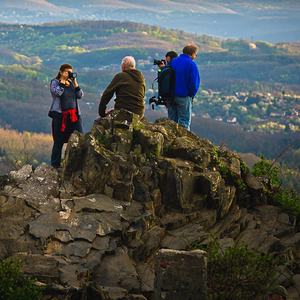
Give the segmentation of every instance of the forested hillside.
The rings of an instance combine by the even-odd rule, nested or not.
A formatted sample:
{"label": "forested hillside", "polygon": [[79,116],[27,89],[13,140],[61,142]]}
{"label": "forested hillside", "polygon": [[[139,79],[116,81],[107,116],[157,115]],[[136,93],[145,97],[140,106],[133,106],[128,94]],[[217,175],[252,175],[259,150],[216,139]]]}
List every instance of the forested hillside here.
{"label": "forested hillside", "polygon": [[[131,22],[105,21],[65,21],[37,25],[0,23],[0,126],[14,130],[49,134],[51,130],[51,120],[47,115],[51,102],[49,87],[50,80],[56,75],[60,64],[67,62],[72,64],[78,75],[78,82],[86,94],[80,102],[85,133],[90,130],[94,119],[97,115],[97,110],[101,94],[115,74],[120,71],[120,61],[126,55],[133,55],[137,61],[137,68],[143,72],[146,80],[146,101],[156,93],[156,86],[151,85],[156,76],[157,67],[153,65],[153,59],[162,59],[167,51],[174,50],[181,54],[182,47],[188,43],[195,43],[199,48],[198,56],[195,60],[199,68],[201,77],[201,88],[194,101],[194,115],[191,129],[198,135],[209,139],[217,145],[225,138],[229,148],[242,153],[250,152],[256,155],[263,153],[268,157],[275,157],[281,147],[300,137],[298,112],[300,108],[300,44],[296,42],[272,44],[260,41],[253,42],[245,39],[230,39],[224,40],[204,34],[200,35],[187,33],[181,30],[175,30]],[[151,121],[160,116],[166,116],[164,107],[158,107],[153,111],[146,103],[146,117]],[[225,123],[228,117],[237,118],[236,123],[231,125]],[[221,122],[211,119],[219,116],[224,120]],[[284,110],[284,116],[275,116]],[[111,100],[110,107],[114,106]]]}
{"label": "forested hillside", "polygon": [[[157,26],[150,26],[139,23],[108,21],[65,21],[40,25],[34,25],[1,24],[0,28],[1,54],[1,63],[5,65],[14,63],[25,64],[31,64],[39,63],[50,66],[59,65],[67,60],[76,67],[97,69],[103,68],[112,64],[119,64],[123,56],[129,53],[135,56],[137,60],[146,60],[156,58],[163,58],[166,51],[172,49],[180,52],[184,45],[191,42],[195,43],[199,48],[199,56],[196,61],[200,68],[204,81],[213,78],[234,78],[268,82],[272,83],[299,84],[300,43],[282,43],[272,44],[260,41],[252,42],[244,39],[236,40],[230,39],[224,40],[206,35],[189,34],[179,30],[171,30]],[[150,69],[148,64],[144,69]]]}

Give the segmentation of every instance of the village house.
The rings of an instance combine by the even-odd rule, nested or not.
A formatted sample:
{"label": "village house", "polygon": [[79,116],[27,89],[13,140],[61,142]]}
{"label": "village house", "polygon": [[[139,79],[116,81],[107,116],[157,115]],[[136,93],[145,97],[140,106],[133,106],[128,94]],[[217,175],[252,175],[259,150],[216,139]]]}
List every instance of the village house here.
{"label": "village house", "polygon": [[205,113],[201,116],[204,118],[211,118],[211,116],[207,113]]}
{"label": "village house", "polygon": [[233,124],[237,122],[237,121],[236,117],[228,117],[227,119],[227,123],[229,123]]}
{"label": "village house", "polygon": [[280,117],[284,117],[286,114],[286,112],[282,111],[276,111],[278,112],[273,112],[269,115],[272,117],[278,117],[276,116]]}
{"label": "village house", "polygon": [[213,119],[220,122],[224,121],[223,120],[223,118],[221,116],[217,116]]}

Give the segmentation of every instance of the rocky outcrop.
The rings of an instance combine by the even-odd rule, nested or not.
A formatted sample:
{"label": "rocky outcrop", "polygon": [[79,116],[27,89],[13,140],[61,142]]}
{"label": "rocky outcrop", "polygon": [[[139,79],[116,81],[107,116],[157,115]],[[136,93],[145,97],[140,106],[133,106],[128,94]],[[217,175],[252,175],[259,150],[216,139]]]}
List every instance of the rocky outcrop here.
{"label": "rocky outcrop", "polygon": [[206,285],[207,280],[206,275],[207,262],[206,257],[206,252],[201,250],[185,251],[177,251],[164,249],[159,251],[159,252],[155,259],[155,270],[154,299],[179,300],[186,299],[206,299],[207,296]]}
{"label": "rocky outcrop", "polygon": [[[248,243],[250,249],[260,249],[266,253],[284,253],[287,260],[298,260],[300,253],[300,239],[295,218],[284,213],[278,208],[268,204],[263,189],[266,181],[252,176],[239,157],[227,149],[216,147],[207,140],[198,137],[180,125],[166,118],[161,118],[152,123],[126,111],[114,111],[84,136],[77,132],[72,134],[68,143],[62,171],[42,164],[34,170],[29,164],[1,179],[2,187],[0,195],[0,259],[23,253],[25,260],[23,267],[25,273],[48,285],[52,294],[59,294],[82,299],[127,299],[151,299],[154,287],[154,257],[160,249],[181,251],[186,249],[187,238],[189,243],[205,241],[208,228],[213,230],[219,239],[229,245],[241,239]],[[299,280],[295,273],[291,273],[287,278],[282,276],[281,283],[295,291]]]}

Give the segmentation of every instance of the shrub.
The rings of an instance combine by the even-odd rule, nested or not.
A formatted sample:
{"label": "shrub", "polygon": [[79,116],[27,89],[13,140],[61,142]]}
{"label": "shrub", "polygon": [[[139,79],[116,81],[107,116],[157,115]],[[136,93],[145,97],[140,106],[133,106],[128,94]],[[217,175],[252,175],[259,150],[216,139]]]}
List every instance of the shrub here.
{"label": "shrub", "polygon": [[[290,214],[300,217],[300,197],[297,193],[294,188],[288,188],[284,189],[280,187],[278,187],[273,195],[273,199],[275,204],[282,208],[283,212]],[[276,167],[272,161],[266,161],[264,155],[260,155],[261,161],[255,164],[254,163],[252,174],[256,176],[265,175],[270,176],[271,182],[274,186],[279,186],[280,181],[279,172],[280,171],[278,167]],[[270,191],[267,192],[271,194]]]}
{"label": "shrub", "polygon": [[24,260],[23,256],[20,254],[17,260],[14,260],[9,258],[5,260],[0,260],[0,300],[39,300],[42,294],[43,287],[33,286],[37,279],[32,279],[24,277],[21,272],[20,268]]}
{"label": "shrub", "polygon": [[265,175],[269,176],[271,181],[272,185],[278,186],[280,182],[279,169],[276,165],[275,167],[273,163],[271,160],[267,161],[266,160],[265,156],[261,154],[260,157],[261,160],[257,163],[256,162],[253,166],[252,174],[255,176],[258,176]]}
{"label": "shrub", "polygon": [[291,214],[300,217],[300,198],[294,188],[286,189],[279,189],[277,193],[274,196],[274,200],[275,204],[279,205],[285,213]]}
{"label": "shrub", "polygon": [[278,277],[277,270],[277,263],[284,263],[281,259],[272,257],[257,250],[250,250],[244,242],[239,242],[223,251],[226,246],[219,243],[213,233],[209,233],[211,237],[206,247],[200,244],[192,245],[187,245],[191,249],[200,249],[207,252],[207,299],[211,300],[218,299],[258,299],[267,294],[277,281],[276,274]]}

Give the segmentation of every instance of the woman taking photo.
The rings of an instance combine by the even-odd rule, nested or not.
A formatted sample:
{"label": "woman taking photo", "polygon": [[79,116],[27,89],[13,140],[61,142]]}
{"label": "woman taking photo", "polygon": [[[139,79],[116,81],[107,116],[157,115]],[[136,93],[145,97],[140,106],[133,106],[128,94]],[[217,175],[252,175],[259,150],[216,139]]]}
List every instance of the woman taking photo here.
{"label": "woman taking photo", "polygon": [[61,153],[64,142],[67,142],[70,135],[76,130],[81,133],[83,132],[80,109],[77,100],[83,98],[83,92],[77,83],[75,74],[71,65],[68,64],[61,65],[58,73],[55,78],[51,80],[50,87],[52,102],[48,116],[52,118],[52,133],[54,142],[52,150],[51,161],[51,165],[56,168],[59,168],[61,164]]}

